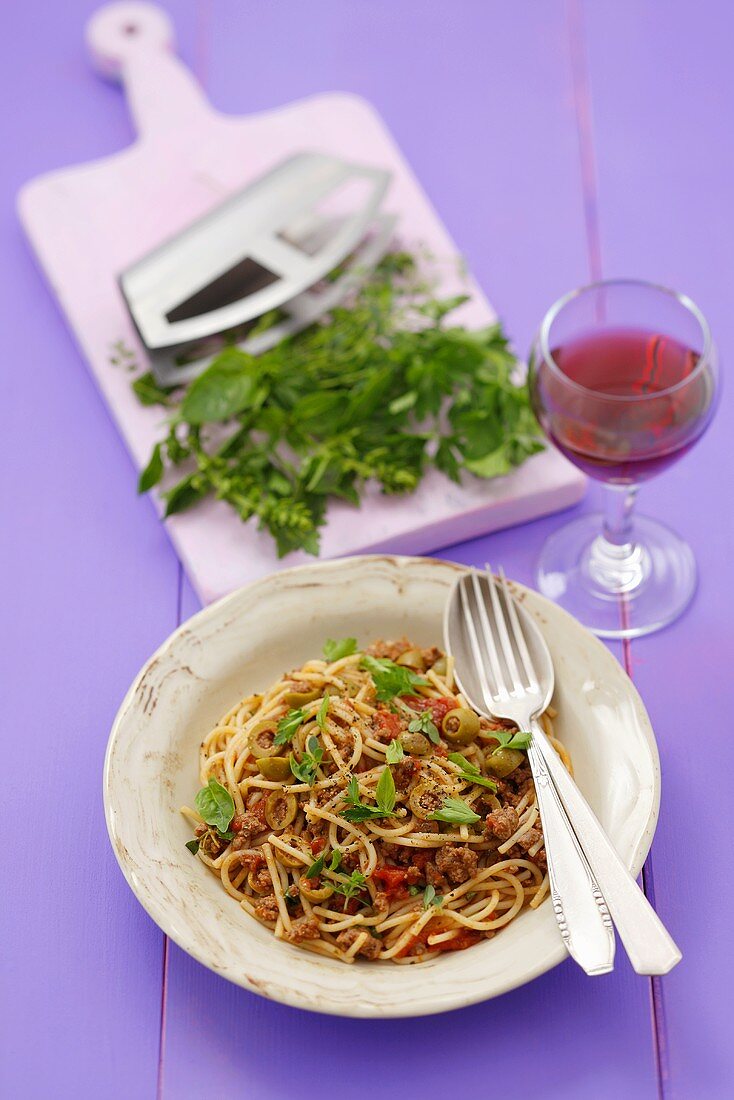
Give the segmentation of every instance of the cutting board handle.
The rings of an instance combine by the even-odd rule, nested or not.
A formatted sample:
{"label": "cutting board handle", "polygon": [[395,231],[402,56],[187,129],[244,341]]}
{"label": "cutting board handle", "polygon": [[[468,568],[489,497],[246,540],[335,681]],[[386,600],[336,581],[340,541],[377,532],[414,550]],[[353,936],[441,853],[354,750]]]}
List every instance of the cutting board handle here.
{"label": "cutting board handle", "polygon": [[210,120],[212,112],[201,90],[189,70],[174,56],[175,42],[174,27],[167,13],[158,5],[137,0],[124,0],[101,7],[89,21],[86,28],[86,43],[96,70],[109,79],[120,81],[124,84],[131,113],[140,135],[188,128],[206,117]]}

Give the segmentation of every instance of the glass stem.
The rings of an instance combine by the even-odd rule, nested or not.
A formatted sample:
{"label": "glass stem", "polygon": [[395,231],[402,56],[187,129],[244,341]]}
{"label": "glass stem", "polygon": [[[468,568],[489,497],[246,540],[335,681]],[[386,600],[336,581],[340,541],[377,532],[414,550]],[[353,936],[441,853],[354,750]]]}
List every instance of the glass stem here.
{"label": "glass stem", "polygon": [[637,493],[637,486],[605,486],[605,505],[602,532],[593,542],[588,562],[588,570],[595,583],[611,595],[631,592],[643,582],[647,569],[647,561],[643,549],[635,542],[633,528],[633,514]]}
{"label": "glass stem", "polygon": [[603,529],[603,538],[618,551],[623,551],[626,556],[630,553],[632,541],[633,515],[638,490],[638,486],[605,486],[605,499]]}

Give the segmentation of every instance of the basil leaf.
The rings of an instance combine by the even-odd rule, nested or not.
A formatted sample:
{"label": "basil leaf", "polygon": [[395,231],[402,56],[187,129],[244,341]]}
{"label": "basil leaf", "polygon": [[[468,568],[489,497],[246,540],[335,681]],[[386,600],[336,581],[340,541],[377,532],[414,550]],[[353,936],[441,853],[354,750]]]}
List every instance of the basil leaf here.
{"label": "basil leaf", "polygon": [[329,706],[330,697],[327,691],[316,716],[316,723],[322,731],[325,730],[326,724],[326,718]]}
{"label": "basil leaf", "polygon": [[227,831],[234,815],[234,804],[231,794],[216,779],[210,778],[207,786],[201,789],[195,797],[195,805],[204,821],[223,832]]}
{"label": "basil leaf", "polygon": [[376,689],[378,701],[388,701],[397,696],[412,694],[418,686],[429,686],[429,682],[408,669],[386,658],[375,658],[366,654],[361,660],[361,667],[370,673]]}
{"label": "basil leaf", "polygon": [[521,731],[511,731],[493,730],[490,735],[499,742],[498,747],[493,750],[493,754],[498,752],[503,748],[510,748],[520,750],[527,750],[531,744],[532,736],[531,732]]}
{"label": "basil leaf", "polygon": [[148,491],[160,481],[163,475],[164,469],[160,442],[154,448],[148,463],[140,475],[138,483],[138,493],[144,493]]}
{"label": "basil leaf", "polygon": [[329,869],[333,872],[337,871],[341,865],[342,855],[340,848],[335,848],[332,853]]}
{"label": "basil leaf", "polygon": [[282,718],[278,722],[276,735],[273,742],[274,746],[281,746],[291,739],[306,717],[303,707],[296,710],[292,709]]}
{"label": "basil leaf", "polygon": [[465,758],[462,753],[454,752],[448,755],[448,760],[458,765],[465,773],[474,774],[479,774],[479,769]]}
{"label": "basil leaf", "polygon": [[323,652],[325,660],[331,664],[347,656],[351,656],[357,652],[357,640],[354,638],[346,638],[339,640],[327,639],[323,647]]}
{"label": "basil leaf", "polygon": [[386,754],[386,763],[390,765],[398,763],[404,759],[404,749],[402,744],[397,738],[390,741],[387,747]]}
{"label": "basil leaf", "polygon": [[384,813],[387,816],[391,814],[394,808],[396,800],[396,790],[393,777],[389,767],[385,767],[376,788],[376,799],[378,806]]}
{"label": "basil leaf", "polygon": [[228,348],[219,355],[206,370],[191,383],[182,402],[180,413],[183,420],[194,426],[230,419],[254,402],[258,386],[256,362],[253,357],[235,348]]}
{"label": "basil leaf", "polygon": [[199,839],[193,839],[185,843],[186,848],[193,854],[197,854],[199,849],[200,843]]}
{"label": "basil leaf", "polygon": [[309,879],[315,878],[319,876],[323,870],[325,861],[325,851],[311,864],[305,873],[305,877]]}
{"label": "basil leaf", "polygon": [[430,815],[430,819],[440,821],[456,824],[472,824],[480,820],[480,816],[473,811],[466,802],[457,798],[450,797],[446,799],[441,808]]}
{"label": "basil leaf", "polygon": [[470,773],[461,773],[460,778],[471,783],[482,786],[493,792],[496,792],[498,788],[495,780],[477,773],[472,772]]}

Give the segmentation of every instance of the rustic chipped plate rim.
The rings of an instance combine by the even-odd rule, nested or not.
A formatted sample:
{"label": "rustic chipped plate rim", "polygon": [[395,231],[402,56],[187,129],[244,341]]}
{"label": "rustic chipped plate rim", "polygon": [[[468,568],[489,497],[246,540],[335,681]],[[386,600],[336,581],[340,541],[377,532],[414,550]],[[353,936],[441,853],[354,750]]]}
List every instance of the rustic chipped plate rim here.
{"label": "rustic chipped plate rim", "polygon": [[[263,578],[205,608],[177,629],[147,662],[129,689],[112,727],[104,765],[104,801],[108,832],[119,864],[136,897],[165,934],[205,966],[253,992],[295,1007],[347,1016],[417,1016],[465,1006],[504,993],[544,973],[567,957],[549,905],[524,914],[494,939],[419,966],[377,966],[362,962],[349,966],[306,953],[281,942],[241,910],[216,879],[183,846],[190,833],[176,808],[191,799],[198,784],[197,745],[205,730],[240,696],[314,653],[326,637],[358,633],[362,643],[379,634],[378,624],[417,635],[417,641],[440,643],[443,605],[457,574],[467,567],[437,559],[367,555],[300,566]],[[659,759],[652,727],[635,687],[606,647],[565,612],[530,589],[514,585],[553,650],[564,738],[572,750],[579,782],[633,874],[638,874],[653,840],[660,799]]]}

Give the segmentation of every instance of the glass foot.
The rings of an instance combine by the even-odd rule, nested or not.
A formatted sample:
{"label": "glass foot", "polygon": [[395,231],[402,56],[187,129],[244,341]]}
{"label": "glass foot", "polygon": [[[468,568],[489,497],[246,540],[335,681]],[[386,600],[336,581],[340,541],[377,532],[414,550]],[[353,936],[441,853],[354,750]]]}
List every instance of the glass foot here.
{"label": "glass foot", "polygon": [[692,551],[687,544],[663,524],[642,516],[634,518],[634,542],[623,548],[613,546],[602,537],[603,518],[601,514],[591,514],[567,524],[549,538],[542,549],[538,570],[538,585],[540,592],[574,615],[581,623],[601,637],[628,638],[640,636],[660,629],[677,618],[690,602],[696,588],[696,567]]}

